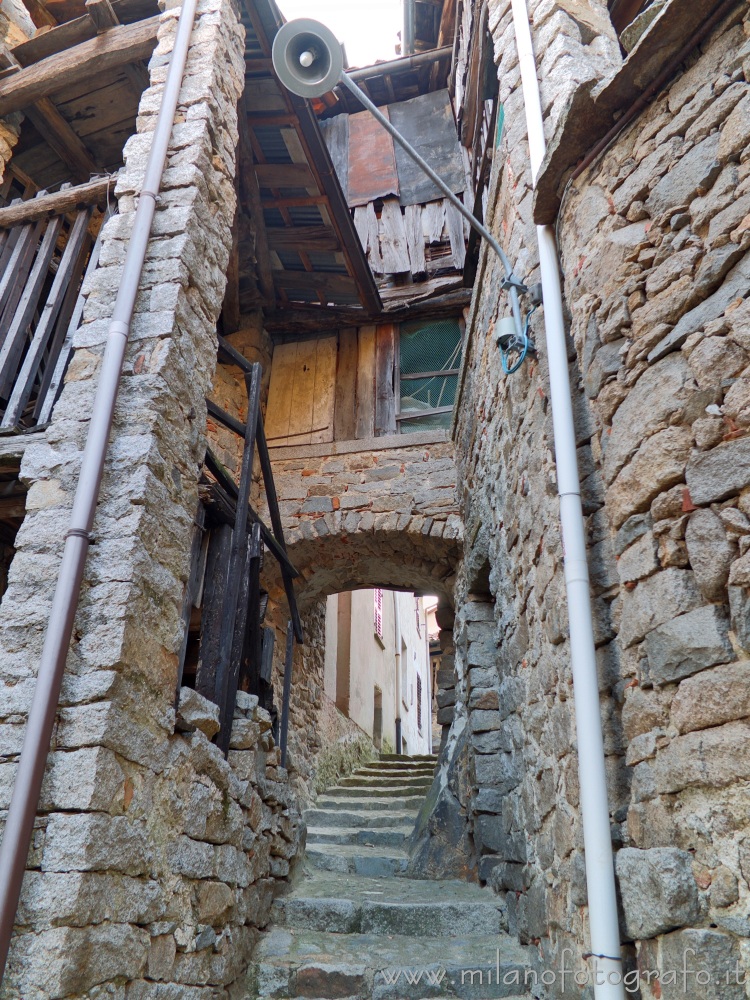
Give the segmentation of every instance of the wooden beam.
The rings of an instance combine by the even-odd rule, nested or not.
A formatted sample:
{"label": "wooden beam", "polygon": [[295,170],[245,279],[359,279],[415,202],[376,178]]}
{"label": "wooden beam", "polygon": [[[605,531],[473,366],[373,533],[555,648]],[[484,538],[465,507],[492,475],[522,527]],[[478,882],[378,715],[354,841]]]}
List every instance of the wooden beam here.
{"label": "wooden beam", "polygon": [[[19,44],[12,49],[21,66],[27,66],[55,53],[60,52],[82,42],[95,37],[97,33],[95,25],[91,17],[85,14],[36,35],[32,38]],[[146,16],[150,12],[151,4],[148,0],[113,0],[113,7],[122,23],[132,23]]]}
{"label": "wooden beam", "polygon": [[460,315],[470,304],[472,293],[467,287],[422,301],[407,304],[377,316],[371,316],[364,310],[355,308],[306,306],[299,304],[290,309],[266,317],[264,326],[273,336],[276,343],[312,337],[317,338],[323,333],[353,325],[360,326],[387,318],[388,322],[400,322]]}
{"label": "wooden beam", "polygon": [[263,296],[270,305],[274,307],[276,297],[272,274],[271,259],[257,176],[254,169],[253,156],[247,121],[247,109],[246,98],[244,93],[240,100],[238,120],[239,130],[239,158],[238,171],[240,178],[240,191],[244,196],[255,231],[255,252],[257,268],[258,285]]}
{"label": "wooden beam", "polygon": [[[42,98],[31,107],[26,109],[26,115],[42,137],[55,152],[71,169],[76,179],[87,180],[94,174],[99,173],[99,169],[86,146],[51,101],[47,98]],[[21,68],[15,56],[4,44],[0,44],[0,54],[10,66],[7,72],[9,76],[17,74]]]}
{"label": "wooden beam", "polygon": [[304,226],[299,227],[267,228],[269,246],[274,250],[297,251],[339,252],[341,247],[338,237],[334,229],[326,226]]}
{"label": "wooden beam", "polygon": [[94,22],[98,35],[112,27],[118,26],[120,22],[115,12],[110,0],[85,0],[85,7],[87,12]]}
{"label": "wooden beam", "polygon": [[290,164],[256,164],[255,169],[259,185],[263,187],[276,189],[290,187],[307,188],[311,187],[317,190],[317,185],[310,167],[305,163],[292,163]]}
{"label": "wooden beam", "polygon": [[267,198],[262,199],[262,206],[268,208],[284,208],[307,207],[324,204],[328,203],[326,195],[310,195],[310,196]]}
{"label": "wooden beam", "polygon": [[56,18],[49,12],[43,0],[25,0],[25,5],[34,24],[37,28],[52,27],[57,26],[58,22]]}
{"label": "wooden beam", "polygon": [[356,282],[348,275],[325,272],[317,272],[274,270],[273,275],[277,287],[289,290],[297,288],[313,291],[321,291],[329,294],[334,298],[339,295],[352,295],[356,296],[358,292]]}
{"label": "wooden beam", "polygon": [[114,192],[116,175],[100,178],[78,186],[67,188],[55,193],[43,195],[0,209],[0,229],[12,228],[20,223],[32,222],[45,217],[71,212],[77,208],[100,203],[106,199],[108,191]]}
{"label": "wooden beam", "polygon": [[50,56],[19,71],[5,81],[0,96],[0,116],[22,109],[79,81],[83,77],[94,77],[103,72],[150,57],[156,44],[160,15],[130,25],[111,28],[95,38]]}
{"label": "wooden beam", "polygon": [[86,181],[101,171],[87,147],[55,106],[50,99],[45,97],[40,99],[32,106],[26,108],[25,113],[42,137],[64,163],[72,170],[76,180]]}
{"label": "wooden beam", "polygon": [[[85,6],[96,27],[97,34],[101,34],[110,28],[115,27],[121,24],[113,5],[109,0],[85,0]],[[133,64],[126,64],[123,68],[125,74],[131,84],[133,90],[138,98],[150,84],[149,73],[140,61]]]}

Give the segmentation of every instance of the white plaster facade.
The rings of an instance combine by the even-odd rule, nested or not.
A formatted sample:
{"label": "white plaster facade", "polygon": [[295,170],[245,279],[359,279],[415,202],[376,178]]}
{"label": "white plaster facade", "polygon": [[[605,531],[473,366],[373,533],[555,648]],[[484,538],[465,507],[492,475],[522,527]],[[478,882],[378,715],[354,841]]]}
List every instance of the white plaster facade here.
{"label": "white plaster facade", "polygon": [[[326,618],[325,695],[385,751],[396,747],[396,716],[399,709],[402,725],[403,752],[410,754],[431,754],[431,687],[428,638],[425,626],[425,600],[413,594],[390,591],[361,590],[331,596],[327,599]],[[379,593],[381,610],[379,626],[375,619]],[[399,643],[401,656],[399,669],[395,663]],[[380,706],[381,715],[376,713],[376,704]]]}

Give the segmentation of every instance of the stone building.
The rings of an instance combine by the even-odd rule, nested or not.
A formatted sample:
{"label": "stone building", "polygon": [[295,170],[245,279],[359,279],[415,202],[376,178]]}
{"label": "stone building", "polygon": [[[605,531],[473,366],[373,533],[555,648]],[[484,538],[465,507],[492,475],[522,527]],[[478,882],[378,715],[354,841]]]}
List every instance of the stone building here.
{"label": "stone building", "polygon": [[[472,878],[498,894],[508,930],[543,969],[584,968],[590,942],[570,646],[543,305],[528,322],[536,349],[508,376],[496,338],[508,306],[499,260],[389,146],[345,89],[311,101],[289,94],[274,76],[270,52],[282,20],[273,0],[199,0],[132,323],[91,539],[1,996],[15,999],[205,1000],[243,996],[252,949],[304,848],[300,809],[316,795],[328,748],[353,742],[351,720],[325,706],[326,599],[370,587],[437,595],[440,657],[437,698],[443,740],[437,775],[413,841],[410,874]],[[557,229],[594,616],[601,714],[625,966],[641,971],[643,1000],[681,996],[684,956],[711,981],[694,980],[688,995],[739,1000],[750,953],[749,547],[750,13],[746,0],[528,0],[547,152],[533,177],[513,9],[519,0],[415,2],[419,54],[354,72],[355,78],[441,169],[501,243],[527,287],[539,281],[537,226]],[[107,338],[177,31],[180,6],[148,0],[6,0],[0,11],[4,66],[0,75],[0,327],[2,599],[0,606],[0,821],[7,817]],[[359,759],[334,755],[330,781],[375,751],[364,742]],[[287,745],[282,708],[285,673],[291,681]],[[256,399],[262,414],[254,440],[249,430]]]}

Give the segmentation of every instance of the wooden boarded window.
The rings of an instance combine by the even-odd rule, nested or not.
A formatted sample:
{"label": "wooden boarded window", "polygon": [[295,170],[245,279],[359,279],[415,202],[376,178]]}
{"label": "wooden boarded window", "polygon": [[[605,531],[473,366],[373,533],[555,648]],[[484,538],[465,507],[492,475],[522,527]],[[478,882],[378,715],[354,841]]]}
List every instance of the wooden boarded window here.
{"label": "wooden boarded window", "polygon": [[334,414],[337,350],[337,336],[329,336],[321,338],[277,345],[274,352],[266,418],[266,433],[270,446],[326,443],[334,440]]}
{"label": "wooden boarded window", "polygon": [[396,419],[401,433],[449,427],[457,391],[462,345],[462,331],[459,319],[448,319],[436,321],[404,324],[400,328],[399,349],[399,412]]}

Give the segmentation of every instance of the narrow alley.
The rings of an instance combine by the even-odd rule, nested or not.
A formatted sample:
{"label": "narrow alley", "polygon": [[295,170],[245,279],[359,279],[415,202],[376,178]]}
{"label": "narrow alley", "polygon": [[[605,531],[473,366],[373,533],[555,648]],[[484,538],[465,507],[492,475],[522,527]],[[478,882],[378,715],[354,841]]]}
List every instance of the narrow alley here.
{"label": "narrow alley", "polygon": [[328,791],[304,817],[308,827],[308,841],[299,882],[273,905],[271,926],[263,933],[254,954],[249,977],[249,994],[259,1000],[289,1000],[293,998],[349,998],[359,1000],[416,1000],[426,997],[484,998],[536,996],[529,952],[508,936],[506,907],[492,891],[460,880],[427,880],[408,877],[408,846],[435,769],[437,757],[409,757],[385,754]]}

